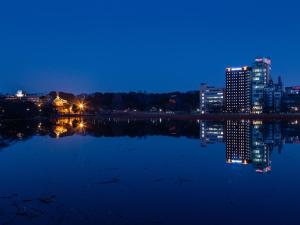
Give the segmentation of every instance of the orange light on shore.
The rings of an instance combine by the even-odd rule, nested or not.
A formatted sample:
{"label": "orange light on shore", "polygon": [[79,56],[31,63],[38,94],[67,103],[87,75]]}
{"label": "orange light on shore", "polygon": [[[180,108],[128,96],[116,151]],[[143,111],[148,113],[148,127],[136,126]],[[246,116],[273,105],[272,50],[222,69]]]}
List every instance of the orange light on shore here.
{"label": "orange light on shore", "polygon": [[79,102],[77,106],[78,106],[80,112],[83,112],[86,108],[86,104],[82,101],[83,102]]}

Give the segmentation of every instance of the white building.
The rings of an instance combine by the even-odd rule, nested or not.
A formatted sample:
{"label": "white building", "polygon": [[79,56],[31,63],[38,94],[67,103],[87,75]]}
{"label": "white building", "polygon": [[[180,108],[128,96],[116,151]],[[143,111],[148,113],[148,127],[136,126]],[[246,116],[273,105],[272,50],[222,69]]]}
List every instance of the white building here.
{"label": "white building", "polygon": [[224,89],[222,88],[218,88],[210,86],[204,83],[202,83],[200,87],[200,110],[201,114],[203,114],[211,112],[221,112],[223,111],[224,101]]}

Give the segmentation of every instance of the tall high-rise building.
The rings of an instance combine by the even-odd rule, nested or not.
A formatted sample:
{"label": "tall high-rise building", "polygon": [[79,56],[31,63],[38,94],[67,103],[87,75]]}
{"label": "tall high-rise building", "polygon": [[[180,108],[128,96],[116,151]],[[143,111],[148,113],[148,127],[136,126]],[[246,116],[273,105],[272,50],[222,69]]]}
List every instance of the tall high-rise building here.
{"label": "tall high-rise building", "polygon": [[226,79],[225,102],[225,111],[231,113],[250,113],[251,111],[251,75],[252,71],[251,67],[245,66],[246,67],[231,68],[227,68],[226,71]]}
{"label": "tall high-rise building", "polygon": [[252,86],[251,100],[252,104],[251,103],[252,108],[252,110],[251,108],[252,113],[259,114],[264,112],[264,90],[267,86],[268,85],[271,78],[271,60],[268,58],[257,58],[253,64],[252,69],[252,82],[251,86]]}

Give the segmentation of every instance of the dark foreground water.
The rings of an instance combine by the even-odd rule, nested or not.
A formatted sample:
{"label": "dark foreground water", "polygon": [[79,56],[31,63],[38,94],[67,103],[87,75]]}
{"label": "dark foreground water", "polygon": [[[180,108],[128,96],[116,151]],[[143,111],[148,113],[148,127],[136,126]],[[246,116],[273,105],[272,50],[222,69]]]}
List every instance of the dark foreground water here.
{"label": "dark foreground water", "polygon": [[57,121],[46,122],[30,121],[14,121],[0,123],[1,146],[0,157],[0,224],[35,224],[39,225],[64,224],[138,225],[145,224],[184,224],[189,225],[198,224],[281,224],[286,225],[299,224],[300,198],[300,153],[299,144],[300,126],[297,121],[284,122],[238,121],[213,122],[165,121],[160,120],[146,121],[117,121],[111,120],[89,121],[61,119]]}

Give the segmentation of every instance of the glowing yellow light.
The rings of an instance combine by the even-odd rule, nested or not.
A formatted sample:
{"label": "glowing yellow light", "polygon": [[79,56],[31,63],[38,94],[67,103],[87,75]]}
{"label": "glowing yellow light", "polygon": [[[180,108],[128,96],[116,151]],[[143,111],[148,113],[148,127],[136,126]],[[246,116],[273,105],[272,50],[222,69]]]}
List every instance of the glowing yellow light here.
{"label": "glowing yellow light", "polygon": [[68,130],[63,126],[56,126],[54,130],[54,134],[55,133],[57,138],[59,138],[61,135],[62,134],[66,133]]}

